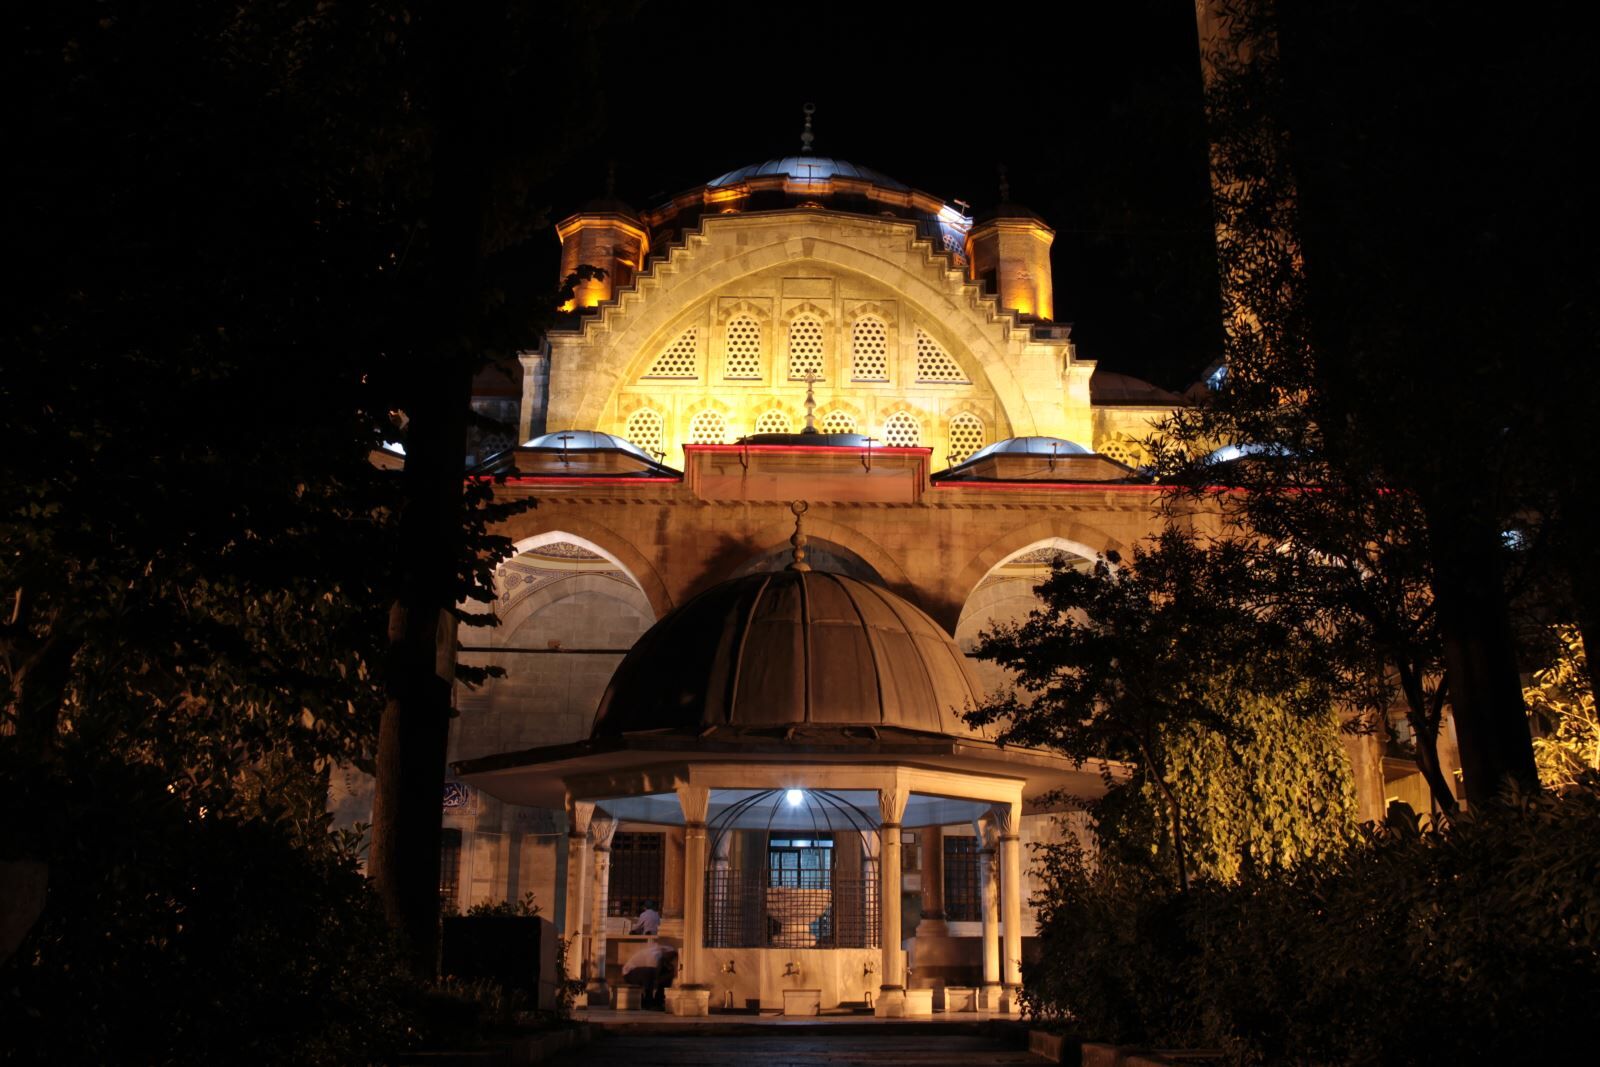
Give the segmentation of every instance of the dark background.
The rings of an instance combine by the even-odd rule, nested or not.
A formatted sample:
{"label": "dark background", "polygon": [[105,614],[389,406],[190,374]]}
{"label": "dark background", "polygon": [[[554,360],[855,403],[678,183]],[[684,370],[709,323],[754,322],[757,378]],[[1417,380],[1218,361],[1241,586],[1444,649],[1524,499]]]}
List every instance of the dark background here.
{"label": "dark background", "polygon": [[945,200],[963,199],[977,213],[997,201],[997,166],[1008,167],[1012,199],[1035,210],[1057,231],[1053,255],[1057,320],[1073,323],[1080,356],[1177,390],[1194,381],[1219,350],[1218,305],[1196,26],[1189,0],[1128,0],[1112,4],[972,5],[954,19],[932,5],[816,4],[773,6],[711,6],[656,0],[618,11],[598,41],[600,85],[555,87],[555,105],[590,117],[592,135],[550,189],[550,220],[560,219],[603,191],[608,162],[616,165],[617,195],[640,210],[743,165],[798,152],[804,102],[815,102],[815,151],[873,168]]}

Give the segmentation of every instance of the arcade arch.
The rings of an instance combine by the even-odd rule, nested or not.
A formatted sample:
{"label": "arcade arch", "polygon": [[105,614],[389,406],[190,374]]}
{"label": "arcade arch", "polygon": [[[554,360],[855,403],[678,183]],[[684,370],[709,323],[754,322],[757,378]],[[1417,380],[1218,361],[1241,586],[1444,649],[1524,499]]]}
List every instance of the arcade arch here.
{"label": "arcade arch", "polygon": [[[965,599],[954,633],[958,645],[970,658],[979,645],[981,633],[1000,623],[1020,622],[1042,604],[1034,590],[1050,574],[1057,563],[1078,570],[1087,570],[1094,565],[1094,553],[1088,546],[1060,537],[1046,537],[1011,552],[987,570]],[[987,691],[1011,686],[1010,674],[998,665],[973,658],[971,662],[977,671]]]}

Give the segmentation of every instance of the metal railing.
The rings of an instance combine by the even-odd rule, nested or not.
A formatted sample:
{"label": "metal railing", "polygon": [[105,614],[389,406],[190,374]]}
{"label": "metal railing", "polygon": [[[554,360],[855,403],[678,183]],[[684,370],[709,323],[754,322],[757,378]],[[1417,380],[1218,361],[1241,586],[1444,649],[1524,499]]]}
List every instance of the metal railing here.
{"label": "metal railing", "polygon": [[777,873],[764,868],[746,871],[734,867],[706,871],[706,948],[869,948],[879,946],[879,891],[877,877],[831,877],[828,871],[802,872],[810,876],[801,879],[773,877]]}

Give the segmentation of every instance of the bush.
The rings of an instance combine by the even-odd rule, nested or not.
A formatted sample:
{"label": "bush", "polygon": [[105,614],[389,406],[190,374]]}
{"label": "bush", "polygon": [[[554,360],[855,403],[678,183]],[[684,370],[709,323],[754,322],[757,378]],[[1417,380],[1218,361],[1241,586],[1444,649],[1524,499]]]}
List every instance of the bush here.
{"label": "bush", "polygon": [[411,1038],[408,1015],[414,995],[379,909],[353,858],[325,833],[317,846],[288,822],[188,811],[152,769],[105,762],[68,780],[55,779],[53,796],[41,797],[29,833],[51,827],[49,895],[43,916],[14,956],[0,967],[0,1058],[29,1063],[338,1064],[380,1061]]}
{"label": "bush", "polygon": [[1436,830],[1424,830],[1403,810],[1346,852],[1285,873],[1254,873],[1233,884],[1202,883],[1187,894],[1172,893],[1163,881],[1116,863],[1093,871],[1071,844],[1046,856],[1046,896],[1041,902],[1042,960],[1024,970],[1028,996],[1039,1017],[1070,1021],[1088,1037],[1140,1044],[1222,1048],[1234,1062],[1384,1063],[1533,1061],[1588,1047],[1594,1005],[1600,1002],[1600,783],[1564,795],[1524,795]]}

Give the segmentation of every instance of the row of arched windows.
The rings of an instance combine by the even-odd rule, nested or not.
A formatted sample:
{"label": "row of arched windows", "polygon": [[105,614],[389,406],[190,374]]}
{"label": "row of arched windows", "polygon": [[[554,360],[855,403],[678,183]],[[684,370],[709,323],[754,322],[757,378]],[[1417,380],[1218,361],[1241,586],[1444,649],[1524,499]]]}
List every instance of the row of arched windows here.
{"label": "row of arched windows", "polygon": [[[874,314],[855,319],[850,326],[850,379],[857,382],[885,382],[889,380],[889,324]],[[753,315],[741,314],[730,319],[724,329],[723,376],[730,380],[754,380],[762,378],[763,326]],[[797,316],[788,326],[788,378],[793,381],[823,378],[826,330],[820,318],[808,314]],[[916,381],[934,384],[970,384],[970,379],[944,347],[919,326],[915,332]],[[689,327],[662,350],[643,377],[647,379],[698,379],[699,327]]]}
{"label": "row of arched windows", "polygon": [[[962,462],[987,442],[984,422],[974,413],[962,412],[952,417],[948,424],[949,461],[953,464]],[[664,419],[660,413],[650,408],[639,408],[627,418],[625,433],[627,439],[653,455],[664,455]],[[891,447],[916,447],[922,442],[923,422],[911,411],[898,411],[889,415],[883,424],[880,444]],[[726,444],[730,435],[727,419],[718,411],[707,409],[695,414],[689,423],[687,444]],[[772,408],[755,419],[753,433],[759,434],[796,432],[789,414]],[[846,411],[834,410],[822,416],[819,426],[822,432],[832,434],[857,433],[856,419]]]}

